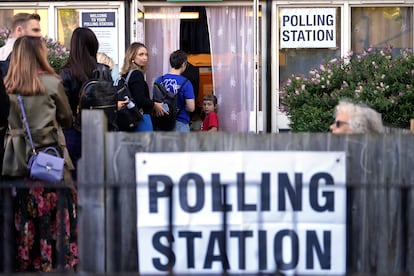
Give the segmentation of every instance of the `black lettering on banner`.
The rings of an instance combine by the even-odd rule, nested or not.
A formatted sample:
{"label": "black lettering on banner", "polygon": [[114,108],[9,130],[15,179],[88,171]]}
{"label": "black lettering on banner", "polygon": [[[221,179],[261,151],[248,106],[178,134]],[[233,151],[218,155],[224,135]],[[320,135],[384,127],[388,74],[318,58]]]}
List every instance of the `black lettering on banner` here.
{"label": "black lettering on banner", "polygon": [[306,232],[306,269],[314,269],[313,249],[314,249],[318,257],[319,262],[322,269],[327,269],[327,270],[331,269],[331,256],[332,258],[331,249],[331,231],[323,231],[323,253],[315,231],[310,231],[310,230]]}
{"label": "black lettering on banner", "polygon": [[333,41],[334,39],[334,31],[332,30],[289,30],[291,31],[286,30],[282,32],[282,40],[285,42],[291,41],[294,42],[321,41]]}
{"label": "black lettering on banner", "polygon": [[237,190],[238,210],[241,211],[256,211],[256,207],[257,208],[255,204],[249,204],[245,203],[245,174],[243,173],[237,173]]}
{"label": "black lettering on banner", "polygon": [[329,14],[330,15],[327,15],[326,21],[328,26],[333,26],[334,19],[333,15]]}
{"label": "black lettering on banner", "polygon": [[170,247],[170,246],[162,244],[160,239],[165,238],[170,245],[173,241],[174,243],[174,238],[170,232],[166,231],[161,231],[154,234],[152,240],[153,245],[154,249],[155,249],[162,254],[167,257],[167,262],[166,264],[162,264],[160,258],[153,258],[152,260],[154,267],[158,270],[163,271],[167,271],[171,270],[174,266],[176,261],[176,258],[174,253]]}
{"label": "black lettering on banner", "polygon": [[313,209],[318,212],[329,211],[334,211],[334,192],[332,191],[324,191],[323,190],[322,195],[326,200],[326,201],[324,205],[320,205],[318,202],[318,189],[320,180],[325,180],[325,185],[334,185],[334,181],[332,176],[330,174],[326,173],[316,173],[316,174],[312,176],[311,181],[310,179],[309,190],[310,204]]}
{"label": "black lettering on banner", "polygon": [[292,33],[292,41],[296,41],[297,40],[296,37],[296,33],[299,31],[295,30],[291,30],[290,32]]}
{"label": "black lettering on banner", "polygon": [[326,40],[333,41],[334,39],[334,31],[332,30],[326,30],[325,34],[327,38]]}
{"label": "black lettering on banner", "polygon": [[[278,269],[283,270],[288,270],[293,269],[297,266],[299,258],[299,239],[296,232],[292,230],[281,230],[275,235],[274,242],[274,256],[276,264]],[[283,250],[283,240],[285,237],[290,238],[291,242],[291,251],[292,255],[289,262],[285,262],[283,258],[283,252],[287,252],[287,250]]]}
{"label": "black lettering on banner", "polygon": [[228,211],[232,211],[232,206],[229,204],[224,205],[223,202],[224,202],[222,190],[222,187],[220,179],[220,174],[218,173],[213,173],[211,182],[212,184],[212,210],[215,211],[219,211],[221,212],[225,210]]}
{"label": "black lettering on banner", "polygon": [[293,26],[297,26],[298,24],[298,17],[296,15],[292,15],[290,19],[291,19],[291,25]]}
{"label": "black lettering on banner", "polygon": [[302,180],[302,173],[295,173],[295,189],[290,181],[287,173],[278,173],[278,204],[279,202],[278,211],[286,211],[286,205],[285,190],[289,197],[292,207],[294,211],[302,211],[302,189],[303,185]]}
{"label": "black lettering on banner", "polygon": [[287,24],[290,20],[290,17],[288,15],[284,15],[283,17],[282,15],[282,26],[286,26],[286,22]]}
{"label": "black lettering on banner", "polygon": [[186,239],[187,263],[187,268],[194,268],[195,266],[195,249],[194,242],[195,238],[200,238],[202,237],[202,233],[201,231],[197,232],[189,231],[180,231],[179,233],[179,237],[182,237]]}
{"label": "black lettering on banner", "polygon": [[298,26],[302,27],[311,26],[333,26],[334,19],[333,15],[330,14],[326,15],[319,15],[316,14],[312,15],[299,15],[301,16],[295,15],[286,15],[282,16],[282,26],[284,27],[290,23],[290,26],[296,27]]}
{"label": "black lettering on banner", "polygon": [[297,40],[300,41],[306,41],[304,36],[304,32],[303,31],[299,31]]}
{"label": "black lettering on banner", "polygon": [[[229,263],[228,259],[224,245],[225,233],[222,231],[212,231],[210,235],[206,256],[204,262],[203,268],[206,269],[211,269],[213,261],[217,261],[221,263],[223,271],[229,269]],[[216,244],[218,245],[219,253],[219,255],[214,255],[214,249]]]}
{"label": "black lettering on banner", "polygon": [[[191,213],[199,212],[204,206],[204,202],[205,198],[204,189],[205,184],[201,176],[197,174],[193,173],[187,173],[180,178],[179,185],[179,200],[182,210]],[[196,201],[194,206],[189,206],[187,199],[188,199],[188,186],[191,182],[195,184],[196,192]]]}
{"label": "black lettering on banner", "polygon": [[282,32],[282,39],[284,42],[288,42],[290,40],[289,31],[286,30]]}
{"label": "black lettering on banner", "polygon": [[262,173],[261,191],[261,211],[270,211],[270,195],[271,197],[270,188],[270,173]]}
{"label": "black lettering on banner", "polygon": [[258,245],[259,243],[258,252],[259,270],[266,270],[267,268],[267,232],[264,230],[259,230],[258,233]]}
{"label": "black lettering on banner", "polygon": [[238,238],[238,242],[239,262],[239,269],[246,269],[246,241],[245,241],[247,237],[252,237],[253,235],[253,231],[230,231],[230,237],[234,237]]}
{"label": "black lettering on banner", "polygon": [[[173,182],[171,178],[165,175],[149,175],[148,179],[149,191],[149,209],[150,213],[157,213],[158,211],[158,198],[165,197],[170,197],[172,188]],[[162,190],[158,190],[158,184],[162,184],[160,183],[165,184],[161,187],[163,188]]]}

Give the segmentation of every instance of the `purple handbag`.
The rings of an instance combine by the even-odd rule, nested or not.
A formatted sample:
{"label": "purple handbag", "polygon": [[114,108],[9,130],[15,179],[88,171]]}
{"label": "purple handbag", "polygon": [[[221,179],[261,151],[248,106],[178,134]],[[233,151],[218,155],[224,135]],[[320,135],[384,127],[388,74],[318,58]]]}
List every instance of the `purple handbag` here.
{"label": "purple handbag", "polygon": [[[36,154],[31,156],[28,162],[28,167],[30,171],[30,177],[33,179],[37,179],[50,182],[58,182],[62,179],[64,166],[64,159],[60,157],[60,156],[56,148],[52,147],[48,147],[42,151],[41,151]],[[46,153],[51,150],[54,154],[54,155]]]}
{"label": "purple handbag", "polygon": [[[32,155],[29,159],[28,163],[28,167],[30,171],[30,176],[32,179],[41,180],[49,182],[59,182],[63,179],[64,162],[64,158],[60,157],[60,155],[57,149],[53,147],[47,147],[42,151],[36,152],[33,142],[25,111],[22,96],[18,95],[18,100],[22,113],[23,122],[25,126],[27,134],[32,150]],[[46,152],[52,151],[54,155],[48,153]]]}

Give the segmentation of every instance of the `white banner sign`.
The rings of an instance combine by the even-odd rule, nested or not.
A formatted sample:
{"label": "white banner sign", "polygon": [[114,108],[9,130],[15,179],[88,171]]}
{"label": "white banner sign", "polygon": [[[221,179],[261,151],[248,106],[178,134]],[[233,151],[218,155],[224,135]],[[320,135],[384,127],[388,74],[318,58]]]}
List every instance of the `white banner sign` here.
{"label": "white banner sign", "polygon": [[[141,274],[164,274],[171,269],[176,274],[191,273],[196,274],[221,273],[225,268],[229,273],[248,274],[261,272],[272,273],[279,271],[290,274],[344,274],[346,270],[346,202],[345,171],[346,157],[344,152],[294,152],[244,151],[238,152],[140,153],[136,153],[137,197],[137,213],[139,268]],[[172,235],[169,231],[169,220],[173,222]],[[223,229],[225,209],[226,227]]]}
{"label": "white banner sign", "polygon": [[284,8],[280,10],[280,48],[329,48],[336,47],[336,8],[300,8],[296,9]]}
{"label": "white banner sign", "polygon": [[80,15],[81,21],[79,26],[89,28],[95,33],[99,43],[99,48],[98,52],[102,52],[106,54],[113,59],[114,63],[118,65],[118,37],[117,14],[117,10],[96,10],[84,11],[80,11]]}

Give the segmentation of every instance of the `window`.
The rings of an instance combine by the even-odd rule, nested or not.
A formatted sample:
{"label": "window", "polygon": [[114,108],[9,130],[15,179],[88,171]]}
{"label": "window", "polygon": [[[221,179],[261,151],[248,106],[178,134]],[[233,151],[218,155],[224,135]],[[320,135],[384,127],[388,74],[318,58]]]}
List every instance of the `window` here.
{"label": "window", "polygon": [[[297,47],[279,49],[279,62],[280,86],[292,74],[301,74],[308,75],[310,69],[318,65],[327,58],[340,56],[341,52],[340,47],[341,43],[341,25],[339,8],[334,8],[336,26],[333,26],[333,31],[336,39],[332,42],[336,47],[306,48],[306,42],[303,48]],[[324,18],[313,16],[319,16],[324,9],[319,8],[311,9],[293,9],[292,14],[292,33],[297,34],[298,31],[302,30],[306,31],[311,29],[313,30],[320,31],[324,30],[324,25],[329,25]],[[284,17],[279,17],[279,22],[279,34],[282,30]],[[301,28],[305,25],[309,25],[309,27]],[[279,36],[283,39],[283,33]],[[329,11],[325,13],[329,16]],[[292,40],[294,40],[293,34],[292,35]],[[317,21],[321,22],[318,25]]]}
{"label": "window", "polygon": [[354,7],[351,11],[352,15],[351,24],[351,39],[352,43],[351,48],[354,52],[360,52],[370,47],[374,47],[376,48],[391,45],[398,55],[400,49],[409,48],[413,48],[413,33],[412,28],[413,24],[412,15],[413,10],[412,7]]}
{"label": "window", "polygon": [[58,41],[62,44],[69,48],[70,44],[70,40],[74,29],[79,26],[80,23],[79,14],[78,10],[74,9],[58,9]]}
{"label": "window", "polygon": [[41,32],[43,36],[48,36],[48,12],[46,8],[42,9],[0,9],[0,26],[5,27],[9,29],[12,22],[11,22],[14,15],[18,13],[36,13],[40,15],[41,19],[40,24],[41,28]]}

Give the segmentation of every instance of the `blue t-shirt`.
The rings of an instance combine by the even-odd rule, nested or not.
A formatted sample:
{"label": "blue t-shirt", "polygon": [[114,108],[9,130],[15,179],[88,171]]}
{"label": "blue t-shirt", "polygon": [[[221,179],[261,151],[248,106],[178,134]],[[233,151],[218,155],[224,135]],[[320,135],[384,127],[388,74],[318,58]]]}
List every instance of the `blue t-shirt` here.
{"label": "blue t-shirt", "polygon": [[179,93],[177,99],[177,105],[179,112],[177,115],[177,120],[188,125],[190,121],[190,114],[186,111],[185,106],[185,99],[195,99],[193,87],[190,81],[186,81],[183,87],[182,86],[186,78],[182,76],[168,73],[163,76],[158,77],[154,82],[161,83],[165,86],[167,90],[174,94]]}

